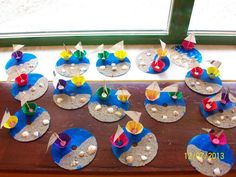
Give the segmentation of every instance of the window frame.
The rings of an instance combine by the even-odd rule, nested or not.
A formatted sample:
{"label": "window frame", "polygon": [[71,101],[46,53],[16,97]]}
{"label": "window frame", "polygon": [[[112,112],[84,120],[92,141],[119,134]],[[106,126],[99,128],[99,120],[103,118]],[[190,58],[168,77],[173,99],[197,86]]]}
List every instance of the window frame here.
{"label": "window frame", "polygon": [[[168,32],[153,33],[153,31],[143,34],[145,32],[136,31],[132,31],[132,34],[123,32],[119,33],[112,33],[102,32],[98,33],[94,32],[81,32],[77,34],[73,33],[69,33],[65,35],[67,33],[58,34],[60,33],[48,33],[51,35],[46,37],[31,33],[35,36],[26,35],[27,33],[17,37],[11,36],[11,34],[5,36],[0,38],[0,45],[5,47],[10,46],[14,43],[22,43],[28,46],[39,46],[62,45],[64,42],[68,45],[73,45],[80,41],[85,45],[98,45],[102,43],[107,44],[113,44],[119,41],[124,40],[126,44],[159,44],[159,39],[161,39],[167,43],[172,44],[180,43],[186,36],[188,33],[188,28],[191,17],[192,12],[194,3],[195,0],[172,0],[172,3],[169,15]],[[213,33],[204,34],[196,33],[197,43],[200,44],[206,44],[217,45],[221,44],[230,45],[236,45],[236,35],[229,34],[225,35],[211,34]]]}

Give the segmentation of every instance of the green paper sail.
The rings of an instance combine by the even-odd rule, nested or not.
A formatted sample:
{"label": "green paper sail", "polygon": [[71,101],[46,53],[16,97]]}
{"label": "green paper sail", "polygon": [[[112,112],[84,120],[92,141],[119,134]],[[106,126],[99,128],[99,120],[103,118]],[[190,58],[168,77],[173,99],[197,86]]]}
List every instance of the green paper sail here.
{"label": "green paper sail", "polygon": [[[100,87],[96,92],[96,93],[99,98],[99,99],[104,100],[105,100],[109,97],[111,90],[110,88],[107,88],[107,94],[105,91],[105,88],[104,87]],[[103,92],[104,94],[104,91],[107,95],[107,97],[103,97],[102,94]]]}
{"label": "green paper sail", "polygon": [[74,53],[74,56],[80,59],[84,58],[86,55],[87,54],[85,50],[82,52],[78,50],[77,49]]}
{"label": "green paper sail", "polygon": [[[29,116],[33,116],[36,112],[38,107],[36,103],[32,102],[28,102],[24,104],[21,109],[22,109],[22,111],[25,115]],[[33,111],[31,113],[29,110],[30,107]]]}
{"label": "green paper sail", "polygon": [[174,96],[174,95],[178,98],[176,99],[181,99],[183,97],[182,92],[170,92],[168,93],[170,97]]}
{"label": "green paper sail", "polygon": [[98,53],[98,58],[104,60],[108,58],[109,54],[109,52],[105,51],[102,53]]}

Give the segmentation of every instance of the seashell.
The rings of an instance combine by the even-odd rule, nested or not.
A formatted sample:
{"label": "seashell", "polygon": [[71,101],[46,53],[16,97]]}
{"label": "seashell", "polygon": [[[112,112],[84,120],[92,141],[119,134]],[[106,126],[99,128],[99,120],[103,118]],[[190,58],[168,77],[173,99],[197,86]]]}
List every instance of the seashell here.
{"label": "seashell", "polygon": [[207,92],[212,93],[214,91],[212,87],[210,86],[209,85],[206,89]]}
{"label": "seashell", "polygon": [[141,155],[141,159],[142,161],[146,161],[147,160],[147,156],[143,155]]}
{"label": "seashell", "polygon": [[127,163],[132,163],[134,161],[134,157],[132,156],[127,156],[126,159]]}
{"label": "seashell", "polygon": [[72,160],[71,166],[74,167],[78,165],[79,164],[78,160],[74,160],[73,162]]}
{"label": "seashell", "polygon": [[201,163],[203,163],[203,158],[200,156],[196,156],[196,159]]}
{"label": "seashell", "polygon": [[196,82],[196,85],[200,85],[200,82]]}
{"label": "seashell", "polygon": [[97,111],[101,110],[102,106],[99,104],[95,106],[95,111]]}
{"label": "seashell", "polygon": [[87,70],[87,68],[85,67],[81,67],[80,70],[81,71],[83,72]]}
{"label": "seashell", "polygon": [[153,112],[157,112],[157,109],[154,107],[152,107],[151,110]]}
{"label": "seashell", "polygon": [[174,109],[173,114],[174,116],[178,116],[179,114],[179,112],[175,110]]}
{"label": "seashell", "polygon": [[34,87],[31,87],[30,91],[31,89],[31,92],[35,92],[36,91],[36,87],[32,86]]}
{"label": "seashell", "polygon": [[39,83],[39,87],[42,88],[44,87],[44,83]]}
{"label": "seashell", "polygon": [[24,131],[23,133],[22,131],[22,137],[28,137],[29,136],[29,132],[28,131]]}
{"label": "seashell", "polygon": [[36,137],[40,136],[39,135],[39,133],[40,132],[36,131],[32,134]]}
{"label": "seashell", "polygon": [[97,150],[97,146],[93,145],[90,145],[88,148],[87,153],[90,155],[94,154],[94,152],[95,154]]}
{"label": "seashell", "polygon": [[61,103],[63,100],[63,98],[59,97],[58,97],[56,101],[57,103]]}
{"label": "seashell", "polygon": [[80,151],[79,153],[79,157],[84,157],[85,156],[85,152],[84,151]]}
{"label": "seashell", "polygon": [[128,66],[126,65],[124,65],[120,68],[123,70],[127,70],[128,68]]}
{"label": "seashell", "polygon": [[150,151],[151,149],[151,147],[149,146],[147,146],[145,147],[146,151]]}
{"label": "seashell", "polygon": [[71,63],[72,68],[74,66],[76,65],[73,63]]}
{"label": "seashell", "polygon": [[114,63],[112,63],[111,66],[113,66],[113,67],[117,65]]}
{"label": "seashell", "polygon": [[235,113],[235,109],[233,109],[232,108],[231,113]]}
{"label": "seashell", "polygon": [[64,69],[62,69],[61,72],[64,73],[67,71]]}
{"label": "seashell", "polygon": [[234,116],[230,119],[233,121],[235,121],[236,120],[236,116]]}
{"label": "seashell", "polygon": [[114,111],[113,107],[109,107],[108,109],[107,107],[107,112],[111,114],[115,112]]}
{"label": "seashell", "polygon": [[72,69],[72,70],[76,68],[72,66],[69,68]]}
{"label": "seashell", "polygon": [[122,115],[122,113],[118,111],[116,111],[115,114],[116,116],[121,117]]}
{"label": "seashell", "polygon": [[226,118],[222,115],[221,117],[220,115],[220,119],[223,120]]}
{"label": "seashell", "polygon": [[169,117],[165,115],[164,116],[163,114],[162,119],[167,119]]}
{"label": "seashell", "polygon": [[112,71],[116,71],[117,69],[116,65],[115,67],[114,65],[112,68]]}
{"label": "seashell", "polygon": [[105,65],[103,65],[99,67],[100,69],[104,70],[106,68]]}
{"label": "seashell", "polygon": [[126,128],[126,130],[130,133],[135,135],[140,134],[143,130],[143,125],[141,123],[133,121],[128,121],[125,128]]}
{"label": "seashell", "polygon": [[146,66],[146,63],[143,61],[139,63],[139,65],[144,66]]}
{"label": "seashell", "polygon": [[43,121],[43,125],[47,125],[51,122],[47,119],[44,119]]}
{"label": "seashell", "polygon": [[77,98],[75,96],[71,96],[71,99],[74,100]]}
{"label": "seashell", "polygon": [[86,97],[82,97],[82,99],[81,97],[79,101],[81,102],[79,103],[84,103],[88,100],[87,99]]}
{"label": "seashell", "polygon": [[222,123],[218,120],[216,120],[215,123],[219,125]]}
{"label": "seashell", "polygon": [[221,171],[218,167],[214,169],[213,172],[216,176],[220,176],[221,175]]}
{"label": "seashell", "polygon": [[151,56],[151,54],[152,53],[148,52],[147,51],[146,56]]}
{"label": "seashell", "polygon": [[193,88],[195,86],[195,82],[191,82],[190,84]]}

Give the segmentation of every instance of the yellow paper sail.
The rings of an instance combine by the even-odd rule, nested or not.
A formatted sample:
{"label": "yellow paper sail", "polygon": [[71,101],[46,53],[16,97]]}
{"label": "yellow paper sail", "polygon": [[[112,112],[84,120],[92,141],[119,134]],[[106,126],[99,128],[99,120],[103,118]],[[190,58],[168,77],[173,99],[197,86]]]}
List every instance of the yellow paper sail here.
{"label": "yellow paper sail", "polygon": [[138,122],[140,121],[141,113],[140,112],[132,111],[125,111],[124,113],[130,117],[133,121]]}
{"label": "yellow paper sail", "polygon": [[118,100],[122,101],[120,102],[125,102],[129,99],[131,95],[128,90],[123,89],[119,89],[116,93]]}
{"label": "yellow paper sail", "polygon": [[117,130],[113,139],[113,142],[115,142],[120,136],[124,131],[119,124]]}
{"label": "yellow paper sail", "polygon": [[80,51],[83,52],[83,49],[81,41],[80,43],[79,41],[75,47],[75,49]]}
{"label": "yellow paper sail", "polygon": [[56,132],[54,132],[49,139],[49,140],[46,151],[47,152],[49,147],[56,141],[59,136]]}
{"label": "yellow paper sail", "polygon": [[178,84],[173,84],[171,85],[166,87],[162,89],[162,92],[178,92]]}
{"label": "yellow paper sail", "polygon": [[160,88],[157,82],[155,81],[146,88],[145,95],[148,100],[153,101],[159,98],[160,94]]}
{"label": "yellow paper sail", "polygon": [[17,44],[13,44],[13,50],[14,52],[19,50],[23,48],[24,46],[25,45]]}
{"label": "yellow paper sail", "polygon": [[219,93],[213,97],[208,100],[208,102],[220,101],[221,100],[222,92]]}

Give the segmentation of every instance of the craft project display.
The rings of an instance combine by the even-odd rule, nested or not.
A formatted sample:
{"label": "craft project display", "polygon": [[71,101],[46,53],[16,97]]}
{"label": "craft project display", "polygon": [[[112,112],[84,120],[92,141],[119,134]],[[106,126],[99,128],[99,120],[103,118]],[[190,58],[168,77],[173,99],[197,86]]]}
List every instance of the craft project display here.
{"label": "craft project display", "polygon": [[211,97],[204,98],[200,106],[200,111],[203,117],[210,123],[217,127],[224,128],[232,128],[236,126],[236,99],[230,91],[229,89],[219,93],[215,96],[210,98]]}
{"label": "craft project display", "polygon": [[165,72],[169,67],[170,66],[170,62],[168,57],[167,55],[166,44],[162,41],[160,39],[161,46],[162,47],[156,50],[151,50],[144,51],[138,55],[138,56],[136,59],[136,64],[139,69],[144,72],[152,74],[156,74]]}
{"label": "craft project display", "polygon": [[38,106],[36,103],[32,102],[25,102],[20,110],[15,113],[15,115],[11,115],[9,111],[7,110],[6,110],[1,123],[1,128],[3,127],[9,129],[10,136],[11,136],[16,140],[22,142],[28,142],[33,141],[39,138],[45,134],[49,127],[50,121],[50,116],[48,112],[43,108]]}
{"label": "craft project display", "polygon": [[115,77],[120,76],[126,74],[129,70],[131,65],[130,61],[127,56],[127,52],[124,49],[124,41],[121,41],[113,46],[110,50],[114,51],[114,53],[110,53],[104,49],[104,45],[103,44],[98,47],[95,51],[98,52],[98,56],[97,54],[98,59],[96,63],[97,70],[102,74],[109,77]]}
{"label": "craft project display", "polygon": [[189,67],[190,64],[191,66],[191,59],[193,59],[199,63],[203,62],[202,61],[202,56],[200,52],[195,48],[196,40],[194,34],[189,34],[183,41],[181,45],[174,46],[169,52],[170,54],[170,58],[172,62],[178,66],[185,67]]}
{"label": "craft project display", "polygon": [[15,82],[13,84],[11,89],[11,93],[15,99],[22,101],[23,100],[32,101],[37,99],[43,95],[47,91],[48,85],[48,81],[44,76],[40,74],[33,73],[25,74],[27,73],[23,73],[21,74],[15,78]]}
{"label": "craft project display", "polygon": [[129,90],[122,89],[114,90],[107,87],[105,82],[103,87],[98,88],[95,95],[93,95],[88,105],[89,111],[92,116],[96,119],[103,122],[114,122],[119,120],[123,118],[125,115],[124,111],[128,110],[130,105],[129,101],[128,101],[131,95],[128,91]]}
{"label": "craft project display", "polygon": [[65,77],[72,77],[76,75],[82,74],[86,72],[88,70],[90,63],[89,59],[86,56],[87,52],[83,49],[81,42],[79,42],[75,47],[76,51],[74,53],[65,46],[67,45],[64,45],[64,50],[60,53],[60,57],[62,57],[57,61],[56,66],[56,72]]}
{"label": "craft project display", "polygon": [[12,80],[22,73],[27,73],[25,74],[32,72],[36,67],[38,63],[38,61],[35,55],[28,53],[24,53],[20,50],[24,47],[24,45],[18,44],[13,44],[13,52],[10,59],[5,66],[5,69],[8,76],[8,80]]}
{"label": "craft project display", "polygon": [[215,130],[211,129],[206,129],[208,132],[208,134],[200,134],[192,138],[189,142],[187,146],[186,160],[187,159],[188,159],[193,167],[198,171],[203,174],[209,176],[222,176],[229,172],[233,165],[234,161],[234,157],[229,145],[227,143],[226,137],[223,131],[217,132]]}
{"label": "craft project display", "polygon": [[166,87],[162,90],[161,91],[157,82],[153,82],[153,83],[149,85],[146,89],[145,94],[146,98],[144,102],[144,103],[146,110],[151,117],[158,121],[167,123],[170,122],[174,122],[182,118],[184,115],[186,111],[186,106],[185,102],[183,98],[182,92],[178,91],[178,85],[176,84],[171,85]]}
{"label": "craft project display", "polygon": [[127,111],[125,112],[132,120],[128,122],[127,123],[125,127],[126,128],[121,128],[118,124],[118,128],[115,134],[114,134],[110,137],[110,141],[112,145],[112,151],[115,157],[122,163],[126,165],[135,167],[142,166],[143,166],[149,163],[156,157],[158,149],[158,144],[155,136],[151,131],[144,127],[143,126],[139,121],[140,119],[141,113],[132,111]]}
{"label": "craft project display", "polygon": [[219,68],[221,64],[221,62],[214,60],[210,60],[212,61],[208,61],[213,65],[205,69],[200,68],[197,63],[193,64],[192,65],[192,69],[189,71],[188,72],[185,78],[185,82],[188,87],[195,92],[196,92],[203,95],[212,95],[219,92],[222,88],[222,82],[220,78],[219,77],[220,73]]}
{"label": "craft project display", "polygon": [[54,132],[50,138],[49,141],[47,149],[52,145],[52,147],[51,152],[54,163],[61,167],[61,168],[69,170],[78,170],[85,167],[86,166],[94,160],[97,150],[97,143],[96,139],[91,133],[84,129],[80,128],[73,128],[66,130],[58,134]]}
{"label": "craft project display", "polygon": [[92,91],[91,88],[87,82],[85,82],[85,80],[84,76],[80,75],[76,76],[73,76],[72,79],[67,81],[62,79],[58,79],[56,76],[56,74],[54,71],[54,87],[55,89],[53,93],[53,99],[56,105],[62,108],[67,109],[76,109],[81,107],[87,104],[89,101],[92,95]]}

